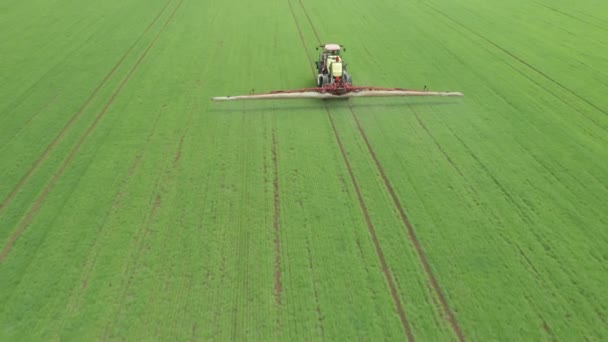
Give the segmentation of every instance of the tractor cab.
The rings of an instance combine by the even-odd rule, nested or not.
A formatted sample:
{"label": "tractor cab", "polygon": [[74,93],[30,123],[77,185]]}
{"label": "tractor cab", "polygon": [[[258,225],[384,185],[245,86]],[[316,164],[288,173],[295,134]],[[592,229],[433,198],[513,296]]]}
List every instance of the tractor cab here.
{"label": "tractor cab", "polygon": [[322,47],[322,51],[316,64],[320,74],[325,74],[329,73],[331,64],[336,61],[340,61],[341,46],[337,44],[325,44],[320,47]]}
{"label": "tractor cab", "polygon": [[320,46],[322,51],[316,64],[318,70],[317,85],[321,87],[332,84],[335,84],[340,86],[345,83],[347,84],[351,84],[350,76],[346,71],[346,66],[341,57],[341,50],[345,50],[338,44],[325,44]]}
{"label": "tractor cab", "polygon": [[323,53],[327,55],[325,56],[340,56],[341,46],[337,44],[325,44],[323,47]]}

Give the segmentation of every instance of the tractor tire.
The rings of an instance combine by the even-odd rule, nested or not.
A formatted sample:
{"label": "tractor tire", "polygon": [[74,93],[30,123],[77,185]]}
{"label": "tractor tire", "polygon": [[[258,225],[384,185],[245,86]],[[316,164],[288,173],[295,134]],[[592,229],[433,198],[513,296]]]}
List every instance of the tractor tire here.
{"label": "tractor tire", "polygon": [[324,83],[324,78],[321,74],[319,77],[318,75],[317,86],[319,87],[323,87]]}

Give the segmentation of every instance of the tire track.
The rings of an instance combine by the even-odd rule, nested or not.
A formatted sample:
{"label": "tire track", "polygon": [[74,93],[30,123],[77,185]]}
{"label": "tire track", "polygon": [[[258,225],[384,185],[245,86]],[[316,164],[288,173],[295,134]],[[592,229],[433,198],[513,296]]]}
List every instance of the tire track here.
{"label": "tire track", "polygon": [[276,131],[273,127],[272,134],[272,153],[273,175],[274,212],[273,213],[274,241],[275,254],[274,277],[274,295],[276,304],[280,306],[282,303],[282,281],[281,258],[280,220],[280,199],[279,190],[278,167],[277,140]]}
{"label": "tire track", "polygon": [[[144,245],[143,242],[147,236],[150,230],[150,227],[162,203],[161,197],[159,193],[154,193],[153,200],[149,211],[144,219],[140,228],[140,232],[138,232],[138,237],[135,242],[138,248],[136,258],[140,255]],[[124,304],[126,297],[134,276],[134,268],[138,263],[139,257],[134,262],[127,266],[123,274],[123,278],[127,278],[127,283],[126,283],[119,302],[120,304],[118,311],[113,317],[116,318]],[[106,341],[109,335],[111,321],[108,321],[104,328],[104,334],[102,339]],[[159,178],[158,182],[160,182]]]}
{"label": "tire track", "polygon": [[75,287],[74,293],[68,303],[67,307],[68,313],[73,312],[76,308],[80,299],[84,294],[88,286],[90,278],[95,268],[99,252],[100,244],[103,237],[107,235],[106,225],[112,213],[120,208],[124,195],[124,191],[132,177],[133,173],[136,171],[145,152],[152,138],[155,134],[160,116],[164,113],[161,108],[156,116],[151,130],[144,143],[139,149],[128,170],[127,175],[122,181],[106,214],[98,229],[98,235],[102,235],[95,242],[84,264],[84,269],[79,286]]}
{"label": "tire track", "polygon": [[[564,99],[564,96],[559,95],[526,73],[509,63],[505,62],[505,64],[514,71],[534,84],[538,87],[546,92],[562,103],[587,119],[595,126],[604,132],[608,132],[608,129],[603,126],[598,122],[580,109]],[[462,57],[449,49],[445,49],[450,54],[452,58],[458,61],[463,65],[467,65],[466,61],[461,58]],[[510,100],[497,91],[493,91],[494,95],[499,97],[513,108],[518,109],[518,108],[514,106]],[[487,81],[486,75],[479,72],[477,69],[473,68],[472,72],[481,79]],[[586,133],[596,139],[604,140],[604,138],[597,135],[587,129],[583,128]],[[456,27],[449,23],[444,22],[445,25],[456,32],[460,32]],[[478,45],[469,35],[461,34],[461,35],[472,43]],[[496,52],[491,51],[491,49],[484,46],[481,47],[487,51],[487,52],[493,55],[498,56]],[[531,123],[531,125],[536,126]]]}
{"label": "tire track", "polygon": [[[172,179],[171,174],[177,166],[175,156],[181,151],[182,146],[179,142],[174,153],[167,156],[164,160],[164,167],[154,182],[152,194],[150,201],[150,209],[142,221],[134,239],[133,243],[135,251],[131,261],[125,268],[122,277],[126,281],[119,301],[120,305],[105,326],[103,340],[107,339],[112,322],[122,311],[124,307],[125,299],[128,294],[136,274],[136,270],[139,265],[145,245],[145,241],[149,234],[155,218],[162,205],[162,195],[164,195],[167,189],[163,185],[163,180]],[[180,142],[189,131],[191,119],[196,107],[190,108],[190,110],[184,126],[185,128],[180,136]],[[164,291],[168,286],[168,282],[164,282]]]}
{"label": "tire track", "polygon": [[350,103],[348,106],[353,118],[369,152],[388,192],[392,199],[394,205],[397,209],[402,222],[406,228],[407,235],[412,243],[429,281],[436,295],[440,302],[444,312],[453,331],[456,335],[459,341],[465,341],[464,335],[449,304],[437,279],[433,272],[427,257],[418,239],[412,224],[384,170],[360,122]]}
{"label": "tire track", "polygon": [[606,28],[595,23],[590,22],[572,14],[565,12],[553,7],[544,4],[539,1],[533,1],[533,3],[535,3],[539,6],[543,7],[551,11],[555,12],[564,16],[583,23],[600,29],[604,31],[608,31]]}
{"label": "tire track", "polygon": [[4,247],[0,256],[0,264],[4,261],[15,242],[31,221],[40,208],[44,200],[55,184],[77,153],[80,148],[105,114],[109,108],[146,56],[151,49],[157,42],[160,35],[172,20],[175,14],[183,2],[183,0],[181,0],[150,43],[144,51],[102,109],[98,114],[93,122],[86,130],[70,153],[56,172],[51,180],[44,189],[26,215],[21,223],[11,236],[8,242]]}
{"label": "tire track", "polygon": [[303,33],[295,15],[295,12],[292,5],[291,0],[287,0],[290,10],[293,19],[300,38],[305,50],[305,54],[309,62],[311,69],[313,77],[313,79],[316,79],[316,74],[315,69],[313,66],[313,61],[308,51],[308,49]]}
{"label": "tire track", "polygon": [[[383,252],[379,242],[370,216],[359,186],[349,161],[341,139],[332,116],[326,103],[323,104],[326,112],[341,155],[357,197],[360,209],[364,217],[365,222],[381,265],[381,269],[386,281],[398,315],[400,319],[402,327],[406,336],[409,341],[415,340],[408,320],[404,309],[401,302],[394,282],[391,275]],[[288,2],[295,25],[300,37],[306,55],[310,63],[313,78],[316,76],[314,67],[312,67],[312,61],[301,29],[297,20],[290,0]]]}
{"label": "tire track", "polygon": [[[532,219],[528,214],[529,210],[526,209],[527,203],[523,205],[516,201],[515,199],[490,171],[487,167],[462,139],[448,126],[446,126],[454,136],[465,148],[467,152],[490,178],[497,187],[514,207],[516,207],[520,217],[523,221],[529,224],[533,223]],[[528,231],[533,235],[536,240],[543,248],[546,254],[555,262],[560,265],[563,264],[559,257],[552,249],[550,244],[545,237],[534,230]],[[580,286],[579,282],[569,276],[568,276],[573,285],[577,288],[579,292],[592,308],[600,320],[605,323],[606,321],[600,309],[596,305],[597,303],[590,300],[584,295],[584,291]]]}
{"label": "tire track", "polygon": [[552,342],[553,341],[557,341],[557,339],[553,331],[548,324],[545,319],[540,309],[535,305],[533,301],[529,296],[525,295],[524,294],[524,298],[527,304],[533,309],[537,316],[537,318],[540,322],[540,326]]}
{"label": "tire track", "polygon": [[309,25],[313,31],[314,34],[319,44],[322,44],[320,37],[315,27],[312,22],[308,13],[302,1],[303,0],[298,0],[301,7],[306,17],[309,24]]}
{"label": "tire track", "polygon": [[64,95],[61,91],[56,94],[56,95],[52,97],[50,101],[46,102],[36,113],[26,120],[26,121],[20,129],[16,130],[12,137],[7,140],[5,144],[5,145],[9,143],[13,139],[22,131],[28,127],[30,123],[42,113],[50,106],[59,98],[63,95]]}
{"label": "tire track", "polygon": [[166,104],[165,104],[156,117],[151,130],[148,136],[144,145],[139,149],[133,162],[131,166],[128,171],[128,175],[131,176],[135,172],[138,167],[141,160],[145,154],[146,148],[152,138],[155,134],[160,117],[164,112],[166,108]]}
{"label": "tire track", "polygon": [[[452,159],[421,119],[420,120],[419,113],[411,106],[409,106],[415,117],[418,123],[432,140],[437,148],[450,165],[460,176],[466,183],[467,179],[462,171]],[[532,271],[537,279],[542,284],[543,280],[538,270],[532,262],[517,243],[509,242],[506,238],[502,237],[503,240],[513,246],[517,250],[519,254],[525,261],[528,266]],[[542,316],[542,314],[539,310],[535,308],[536,311],[543,323],[543,327],[548,333],[551,329]],[[475,189],[469,185],[468,187],[473,194],[478,197],[479,195]],[[480,205],[477,200],[473,198],[473,202],[479,207]],[[496,215],[492,211],[492,216],[498,221],[500,221]],[[499,235],[503,236],[500,232]]]}
{"label": "tire track", "polygon": [[[19,129],[14,130],[12,135],[3,142],[0,143],[2,146],[0,149],[0,154],[3,154],[6,149],[8,148],[10,143],[22,132],[28,128],[31,122],[35,119],[49,107],[64,94],[60,91],[55,95],[48,101],[33,115],[26,120]],[[14,188],[2,203],[0,203],[0,216],[4,207],[11,201],[6,199],[11,195],[14,191],[16,195]]]}
{"label": "tire track", "polygon": [[192,326],[190,342],[191,341],[193,342],[198,340],[197,337],[197,325],[195,322]]}
{"label": "tire track", "polygon": [[[512,205],[516,208],[521,220],[528,224],[534,224],[533,220],[528,214],[531,210],[528,203],[524,199],[524,204],[519,203],[515,198],[499,180],[495,177],[481,160],[461,138],[456,133],[452,128],[446,125],[446,127],[451,133],[460,143],[464,147],[468,153],[488,176],[507,200]],[[528,231],[533,235],[538,245],[542,247],[547,256],[557,263],[561,265],[562,263],[552,249],[546,238],[534,230]],[[576,286],[579,292],[593,309],[599,319],[605,323],[606,321],[600,309],[595,306],[595,302],[590,301],[583,295],[584,291],[580,287],[578,281],[570,278],[572,284]],[[534,266],[529,258],[524,254],[520,253],[528,265],[532,268],[534,273],[538,275],[538,269]],[[532,154],[530,154],[535,161],[542,167],[546,169],[552,175],[554,174]],[[521,252],[520,248],[517,244],[508,242]],[[536,191],[541,191],[531,183],[529,184],[534,187]],[[574,193],[567,187],[564,187],[572,194]],[[553,293],[554,297],[560,294]],[[499,218],[494,215],[495,220]],[[503,237],[506,242],[508,240]],[[476,190],[472,189],[473,193]],[[560,181],[554,176],[556,180]]]}
{"label": "tire track", "polygon": [[457,172],[462,178],[464,178],[464,174],[463,173],[460,169],[453,161],[436,139],[431,133],[430,131],[424,123],[419,117],[418,112],[411,105],[407,105],[413,113],[418,123],[423,129],[431,138],[438,149],[449,163]]}
{"label": "tire track", "polygon": [[[453,312],[449,306],[441,288],[431,268],[427,258],[420,244],[413,227],[394,190],[368,139],[366,134],[361,125],[357,117],[351,104],[349,103],[348,107],[357,125],[358,130],[365,143],[377,169],[379,172],[396,208],[397,208],[402,221],[406,228],[410,240],[413,244],[419,259],[425,271],[437,298],[441,304],[443,310],[452,329],[456,335],[459,341],[465,341],[464,335],[457,321]],[[322,43],[309,17],[305,8],[300,0],[299,0],[303,10],[316,36],[317,42]],[[337,132],[334,124],[332,120],[332,127],[337,138]],[[326,105],[325,107],[331,121],[331,116]]]}
{"label": "tire track", "polygon": [[390,290],[391,295],[396,306],[397,311],[408,340],[413,341],[414,339],[411,329],[394,283],[392,278],[382,250],[376,234],[375,230],[365,203],[359,186],[353,172],[345,150],[332,117],[327,106],[325,107],[328,117],[341,154],[349,175],[359,203],[360,208],[364,216],[365,221],[377,254],[380,260],[382,270]]}
{"label": "tire track", "polygon": [[[238,283],[231,299],[231,323],[230,340],[235,341],[239,340],[239,333],[250,330],[248,328],[247,312],[249,307],[247,303],[249,284],[251,273],[247,263],[250,259],[250,229],[244,228],[245,222],[244,215],[237,215],[235,222],[236,229],[235,232],[236,236],[234,245],[235,249],[235,263],[241,271],[234,278],[234,284]],[[250,173],[247,172],[247,165],[252,154],[248,152],[252,144],[248,144],[246,139],[241,139],[238,149],[243,152],[243,157],[237,157],[240,185],[233,184],[234,190],[239,189],[241,199],[246,199],[250,193],[249,184],[249,177]],[[240,128],[239,136],[244,137],[247,135],[247,117],[244,109],[241,113]],[[236,210],[242,210],[243,208],[236,205]]]}
{"label": "tire track", "polygon": [[315,307],[317,315],[318,323],[321,335],[321,339],[325,339],[325,333],[323,323],[323,315],[320,306],[317,286],[315,270],[314,270],[311,251],[310,248],[310,243],[307,237],[306,242],[306,247],[308,258],[309,270],[311,274],[311,280],[313,292]]}
{"label": "tire track", "polygon": [[[517,68],[510,64],[506,63],[507,66],[552,96],[556,99],[586,118],[598,128],[608,133],[608,130],[591,117],[590,117],[578,108],[568,102],[561,96],[560,96],[533,78]],[[547,171],[552,174],[551,170],[540,161],[535,155],[522,145],[518,144],[524,148],[533,159]],[[605,138],[597,135],[581,126],[584,132],[595,139],[604,141]],[[498,92],[495,91],[494,94],[499,97],[513,108],[518,109],[509,100]],[[465,61],[458,55],[448,49],[447,51],[451,54],[454,59],[458,60],[461,64],[466,65]],[[603,188],[608,190],[608,187],[600,180],[595,176],[591,174],[591,176],[597,180],[603,187]],[[486,80],[485,76],[474,70],[473,73],[480,77],[481,79]],[[459,31],[449,23],[444,24],[456,31]],[[490,49],[486,48],[485,49],[488,53],[495,54]],[[463,36],[473,43],[469,36],[463,35]],[[584,185],[578,179],[574,179],[582,186]],[[529,122],[533,127],[537,127],[534,123]],[[574,194],[573,190],[569,189],[570,193]],[[413,106],[409,106],[413,111]]]}
{"label": "tire track", "polygon": [[435,12],[446,18],[457,25],[488,43],[528,68],[565,91],[592,107],[604,115],[608,115],[608,111],[601,108],[589,100],[583,97],[576,92],[567,87],[531,64],[488,38],[449,16],[443,12],[427,2],[421,2],[426,6]]}
{"label": "tire track", "polygon": [[[81,116],[92,100],[122,64],[126,58],[132,51],[139,42],[151,29],[173,0],[168,0],[161,10],[144,31],[128,49],[97,86],[74,115],[67,122],[56,137],[51,142],[42,153],[34,162],[30,168],[26,173],[19,181],[13,189],[0,205],[0,214],[12,200],[33,175],[43,161],[47,159],[52,150],[56,147],[77,119]],[[0,263],[4,257],[0,255]]]}
{"label": "tire track", "polygon": [[182,148],[185,135],[184,135],[180,137],[178,148],[175,155],[173,162],[174,165],[177,165],[181,158]]}

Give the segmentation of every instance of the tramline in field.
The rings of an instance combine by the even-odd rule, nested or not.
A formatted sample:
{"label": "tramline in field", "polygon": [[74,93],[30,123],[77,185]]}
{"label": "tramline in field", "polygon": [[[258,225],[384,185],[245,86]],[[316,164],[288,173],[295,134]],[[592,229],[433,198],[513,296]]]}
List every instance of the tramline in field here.
{"label": "tramline in field", "polygon": [[293,99],[314,98],[318,99],[360,97],[395,97],[418,96],[464,96],[459,92],[448,92],[424,91],[399,88],[393,88],[366,86],[352,86],[352,76],[348,73],[346,63],[343,61],[341,52],[346,50],[342,45],[330,43],[319,46],[322,50],[317,61],[315,62],[317,69],[317,87],[286,90],[279,90],[266,93],[233,96],[217,97],[212,97],[212,100],[217,101],[251,100],[262,99]]}

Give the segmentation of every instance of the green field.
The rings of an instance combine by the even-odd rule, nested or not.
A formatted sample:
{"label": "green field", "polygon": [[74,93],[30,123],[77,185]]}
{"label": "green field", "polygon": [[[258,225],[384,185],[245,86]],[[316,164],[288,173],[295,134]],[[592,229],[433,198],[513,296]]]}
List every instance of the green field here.
{"label": "green field", "polygon": [[[608,341],[608,133],[608,1],[590,0],[577,3],[565,0],[461,1],[266,0],[254,1],[138,0],[117,1],[5,0],[0,7],[0,340],[312,340],[529,341],[533,340]],[[238,102],[214,103],[209,97],[313,86],[314,47],[330,41],[347,46],[345,57],[355,84],[464,92],[465,98],[409,98]]]}

